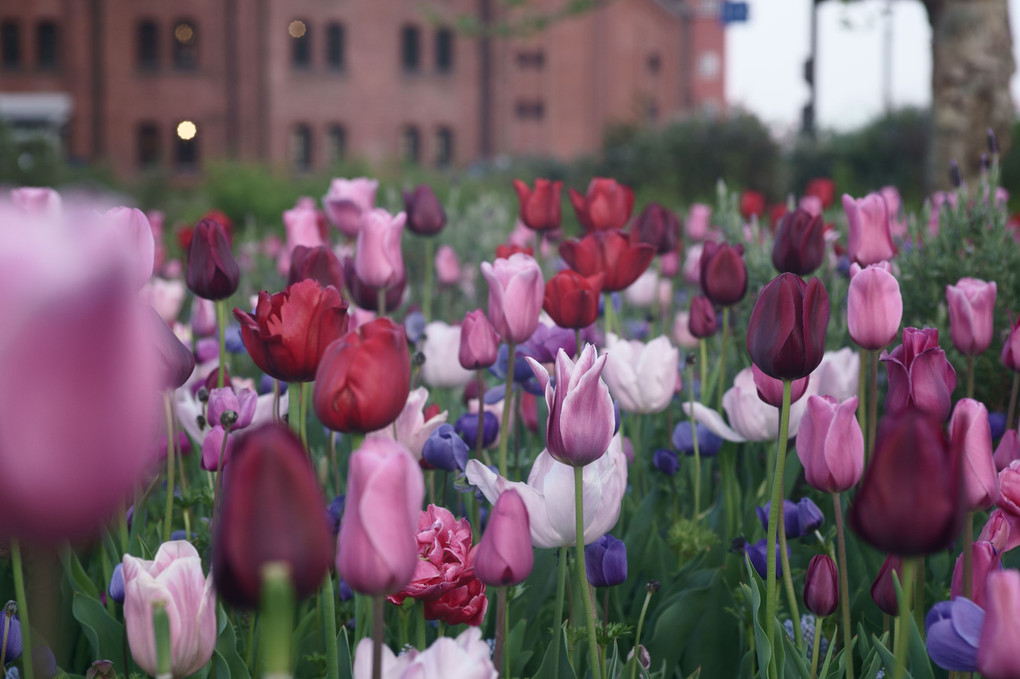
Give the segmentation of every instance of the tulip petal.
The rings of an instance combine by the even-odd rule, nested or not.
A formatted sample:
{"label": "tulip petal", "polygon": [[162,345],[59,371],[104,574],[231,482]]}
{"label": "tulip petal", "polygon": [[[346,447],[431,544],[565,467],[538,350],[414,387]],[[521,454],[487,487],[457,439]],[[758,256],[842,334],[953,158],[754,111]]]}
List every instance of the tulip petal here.
{"label": "tulip petal", "polygon": [[713,433],[727,441],[736,442],[744,442],[748,439],[746,439],[728,426],[720,414],[716,411],[707,407],[700,403],[696,402],[694,404],[686,403],[682,405],[683,410],[688,416],[693,417],[695,421],[706,426]]}

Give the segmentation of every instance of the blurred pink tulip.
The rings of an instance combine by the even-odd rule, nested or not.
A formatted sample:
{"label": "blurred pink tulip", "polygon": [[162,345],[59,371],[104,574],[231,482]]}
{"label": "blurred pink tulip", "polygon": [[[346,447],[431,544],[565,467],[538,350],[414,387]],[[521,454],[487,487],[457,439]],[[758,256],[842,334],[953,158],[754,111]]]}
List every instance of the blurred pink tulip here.
{"label": "blurred pink tulip", "polygon": [[475,556],[475,575],[487,585],[498,586],[516,585],[525,580],[531,573],[534,557],[530,534],[528,511],[523,499],[516,490],[510,489],[499,496],[489,516],[488,522]]}
{"label": "blurred pink tulip", "polygon": [[855,415],[858,403],[857,397],[852,397],[839,404],[833,397],[812,395],[808,398],[806,412],[801,421],[796,442],[796,450],[805,472],[805,478],[811,486],[824,492],[833,493],[843,492],[855,486],[864,471],[864,441],[862,431]]}
{"label": "blurred pink tulip", "polygon": [[978,511],[992,506],[998,500],[998,480],[993,458],[991,434],[987,410],[984,404],[971,398],[963,398],[957,402],[949,423],[950,444],[957,450],[963,461],[962,470],[965,489],[964,498],[967,511]]}
{"label": "blurred pink tulip", "polygon": [[[1001,352],[1000,358],[1003,365],[1014,372],[1020,372],[1020,315],[1014,320],[1010,314],[1010,330]],[[1014,423],[1007,423],[1011,425]]]}
{"label": "blurred pink tulip", "polygon": [[662,276],[671,278],[676,276],[680,271],[681,262],[678,252],[674,249],[660,256],[659,260],[660,270]]}
{"label": "blurred pink tulip", "polygon": [[323,205],[326,213],[331,222],[348,238],[355,238],[360,230],[362,217],[375,208],[375,196],[378,185],[378,181],[362,177],[350,180],[341,178],[336,178],[332,180],[329,190],[323,198]]}
{"label": "blurred pink tulip", "polygon": [[833,396],[838,402],[842,402],[858,394],[860,356],[849,347],[845,347],[840,350],[825,352],[821,363],[810,376],[809,392],[821,396]]}
{"label": "blurred pink tulip", "polygon": [[682,310],[675,313],[672,331],[672,338],[678,347],[689,349],[699,347],[699,342],[698,338],[691,334],[689,320],[690,316],[688,311]]}
{"label": "blurred pink tulip", "polygon": [[980,673],[989,679],[1013,679],[1020,676],[1020,653],[1016,652],[1020,644],[1020,571],[1012,569],[988,574],[985,617],[978,645],[977,663]]}
{"label": "blurred pink tulip", "polygon": [[148,219],[142,211],[135,208],[117,207],[107,211],[105,215],[110,225],[124,241],[128,244],[131,266],[134,270],[136,286],[140,288],[152,277],[155,261],[155,242],[152,229]]}
{"label": "blurred pink tulip", "polygon": [[499,345],[499,334],[490,322],[487,316],[479,308],[467,313],[461,326],[458,359],[461,366],[467,370],[475,370],[491,366],[497,361]]}
{"label": "blurred pink tulip", "polygon": [[822,215],[824,209],[822,200],[817,196],[810,195],[801,197],[798,203],[798,208],[803,210],[813,217],[820,216]]}
{"label": "blurred pink tulip", "polygon": [[281,275],[287,276],[291,265],[291,254],[297,246],[312,248],[328,244],[323,240],[318,224],[319,214],[314,205],[300,202],[296,206],[283,212],[282,217],[286,234],[286,246],[278,256],[277,268]]}
{"label": "blurred pink tulip", "polygon": [[1016,429],[1009,429],[1004,433],[997,446],[993,455],[993,459],[997,471],[1001,471],[1007,467],[1015,460],[1020,460],[1020,437]]}
{"label": "blurred pink tulip", "polygon": [[[455,638],[439,637],[424,652],[412,648],[395,657],[387,645],[382,648],[381,679],[448,679],[453,676],[459,679],[498,679],[499,673],[493,665],[490,646],[482,637],[482,631],[477,627],[470,627]],[[372,639],[366,636],[357,646],[353,666],[353,679],[373,679],[373,657]]]}
{"label": "blurred pink tulip", "polygon": [[62,209],[62,200],[58,192],[48,187],[24,187],[11,190],[11,200],[14,207],[19,209],[23,212],[36,217],[51,218],[58,217]]}
{"label": "blurred pink tulip", "polygon": [[424,336],[420,349],[426,361],[421,365],[421,378],[426,385],[437,388],[461,388],[475,378],[474,370],[463,368],[458,356],[462,340],[462,325],[449,325],[441,321],[433,321],[425,326]]}
{"label": "blurred pink tulip", "polygon": [[401,238],[406,218],[405,213],[401,212],[395,216],[380,208],[375,208],[363,216],[361,229],[358,234],[354,266],[357,277],[361,282],[375,288],[389,288],[398,282],[404,274],[404,265],[401,247]]}
{"label": "blurred pink tulip", "polygon": [[519,344],[530,338],[537,326],[544,299],[544,283],[541,270],[534,258],[522,253],[516,253],[507,258],[496,259],[494,263],[481,262],[481,270],[489,285],[488,308],[488,318],[504,341]]}
{"label": "blurred pink tulip", "polygon": [[885,200],[890,220],[890,227],[891,233],[894,238],[905,238],[907,235],[907,221],[900,218],[902,207],[902,200],[898,189],[894,186],[885,186],[880,189],[880,193]]}
{"label": "blurred pink tulip", "polygon": [[997,288],[996,283],[968,277],[963,277],[954,285],[946,286],[946,293],[948,306],[951,338],[955,347],[963,354],[972,356],[984,352],[991,345],[994,327],[994,310]]}
{"label": "blurred pink tulip", "polygon": [[696,241],[704,241],[709,234],[712,209],[709,205],[695,203],[690,206],[687,217],[684,223],[685,234],[688,239]]}
{"label": "blurred pink tulip", "polygon": [[894,340],[898,333],[903,311],[903,303],[899,283],[890,272],[890,266],[888,261],[869,265],[863,269],[855,262],[851,267],[851,279],[847,300],[847,315],[849,332],[852,340],[859,346],[865,349],[874,350],[882,349]]}
{"label": "blurred pink tulip", "polygon": [[878,193],[872,193],[860,199],[855,199],[845,193],[842,198],[843,206],[849,223],[848,252],[849,258],[863,266],[891,259],[898,252],[892,240],[889,214],[885,199]]}
{"label": "blurred pink tulip", "polygon": [[461,273],[459,259],[455,249],[448,245],[441,245],[436,251],[434,261],[434,265],[437,279],[440,284],[449,286],[457,284],[460,280]]}
{"label": "blurred pink tulip", "polygon": [[141,296],[159,315],[166,323],[171,324],[176,321],[181,310],[187,293],[184,283],[178,279],[169,280],[161,278],[151,278],[141,290]]}
{"label": "blurred pink tulip", "polygon": [[384,439],[395,440],[406,448],[414,458],[420,460],[425,442],[436,428],[447,421],[448,412],[444,411],[425,420],[424,412],[429,393],[423,386],[410,391],[406,404],[394,423],[381,429],[367,434],[367,439],[380,438]]}
{"label": "blurred pink tulip", "polygon": [[[766,403],[779,409],[782,405],[783,393],[783,381],[771,377],[759,369],[756,364],[752,364],[751,369],[754,382],[759,398]],[[810,375],[792,381],[791,390],[791,404],[798,402],[804,395],[808,388]]]}
{"label": "blurred pink tulip", "polygon": [[[974,603],[983,608],[987,606],[986,587],[988,576],[991,572],[1001,570],[1001,553],[995,549],[992,543],[988,541],[978,540],[972,543],[972,592],[970,598]],[[955,564],[951,582],[951,598],[955,599],[963,594],[963,554],[959,554]]]}

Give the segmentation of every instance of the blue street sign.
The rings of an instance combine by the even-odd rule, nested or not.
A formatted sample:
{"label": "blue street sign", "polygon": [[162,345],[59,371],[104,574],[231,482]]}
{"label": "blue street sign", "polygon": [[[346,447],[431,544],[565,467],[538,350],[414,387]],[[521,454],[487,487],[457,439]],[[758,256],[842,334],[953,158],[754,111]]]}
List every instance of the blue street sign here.
{"label": "blue street sign", "polygon": [[749,10],[748,2],[740,1],[726,1],[722,3],[721,20],[724,25],[735,23],[748,22]]}

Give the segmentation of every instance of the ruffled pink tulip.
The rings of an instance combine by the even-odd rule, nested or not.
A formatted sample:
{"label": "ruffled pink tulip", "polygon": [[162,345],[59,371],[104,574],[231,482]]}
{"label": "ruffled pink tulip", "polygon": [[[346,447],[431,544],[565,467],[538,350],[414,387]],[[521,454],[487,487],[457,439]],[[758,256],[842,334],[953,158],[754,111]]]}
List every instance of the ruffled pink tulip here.
{"label": "ruffled pink tulip", "polygon": [[1020,544],[1020,518],[1012,515],[999,507],[991,512],[976,541],[989,541],[997,552],[1008,552]]}
{"label": "ruffled pink tulip", "polygon": [[886,412],[892,414],[900,413],[912,407],[945,421],[952,409],[952,393],[956,385],[956,372],[945,356],[945,351],[939,347],[937,329],[929,328],[919,329],[911,327],[903,329],[902,344],[894,348],[892,352],[883,352],[879,359],[885,363],[889,382],[889,389],[885,402]]}
{"label": "ruffled pink tulip", "polygon": [[360,281],[374,288],[389,288],[398,282],[404,274],[404,266],[401,247],[401,238],[407,215],[402,212],[394,216],[379,207],[363,215],[361,229],[358,234],[354,264],[356,274]]}
{"label": "ruffled pink tulip", "polygon": [[533,565],[533,557],[527,508],[519,493],[512,489],[501,494],[494,505],[475,557],[475,574],[484,583],[494,586],[517,585],[530,575]]}
{"label": "ruffled pink tulip", "polygon": [[544,283],[541,270],[534,258],[522,253],[516,253],[507,258],[496,259],[494,263],[482,262],[481,270],[489,285],[488,308],[488,318],[504,341],[519,344],[530,338],[537,326],[544,299]]}
{"label": "ruffled pink tulip", "polygon": [[323,205],[326,213],[332,223],[348,238],[355,238],[359,232],[363,215],[373,209],[375,205],[375,196],[378,185],[378,181],[362,177],[350,180],[339,178],[333,179],[328,192],[323,198]]}
{"label": "ruffled pink tulip", "polygon": [[364,594],[375,595],[396,593],[411,581],[418,560],[417,535],[417,522],[424,494],[424,481],[420,467],[406,448],[395,441],[376,438],[367,440],[350,456],[346,504],[338,538],[336,564],[338,573],[354,590]]}
{"label": "ruffled pink tulip", "polygon": [[987,410],[983,403],[970,398],[963,398],[956,403],[949,425],[950,444],[955,447],[963,459],[962,470],[965,488],[964,499],[967,511],[978,511],[992,506],[998,498],[998,480],[993,459],[991,434]]}
{"label": "ruffled pink tulip", "polygon": [[[759,398],[766,403],[777,408],[782,407],[783,391],[783,382],[767,375],[753,363],[751,369],[754,382]],[[808,387],[810,376],[806,376],[792,381],[791,390],[791,404],[800,400],[804,395]]]}
{"label": "ruffled pink tulip", "polygon": [[151,676],[157,676],[157,648],[153,620],[153,605],[157,602],[164,603],[169,621],[170,635],[171,669],[174,677],[186,677],[199,671],[211,659],[217,640],[216,598],[211,578],[203,575],[201,558],[193,545],[184,540],[162,543],[152,562],[125,554],[123,561],[125,629],[132,656],[139,667]]}
{"label": "ruffled pink tulip", "polygon": [[[987,606],[986,587],[988,575],[993,572],[1001,569],[1001,553],[996,550],[991,542],[978,540],[972,543],[972,592],[970,598],[974,603],[983,608]],[[960,554],[955,563],[951,584],[951,598],[955,599],[963,594],[963,554]]]}
{"label": "ruffled pink tulip", "polygon": [[461,326],[458,359],[462,367],[467,370],[475,370],[493,365],[498,360],[499,335],[486,315],[479,308],[467,313]]}
{"label": "ruffled pink tulip", "polygon": [[882,349],[894,340],[898,333],[903,311],[903,304],[899,283],[891,273],[888,262],[881,262],[862,269],[855,263],[851,268],[851,279],[847,300],[847,315],[849,332],[852,340],[860,347],[871,350]]}
{"label": "ruffled pink tulip", "polygon": [[864,466],[864,443],[863,434],[855,414],[859,400],[854,396],[839,404],[833,397],[812,395],[808,398],[806,412],[801,421],[796,443],[797,454],[804,468],[806,479],[811,486],[823,492],[834,493],[844,492],[856,485],[862,475]]}
{"label": "ruffled pink tulip", "polygon": [[455,249],[448,245],[441,245],[436,251],[434,259],[434,265],[437,279],[440,284],[449,286],[457,284],[460,280],[461,272],[459,259]]}
{"label": "ruffled pink tulip", "polygon": [[848,252],[850,259],[864,266],[890,259],[896,255],[897,251],[892,239],[889,214],[886,202],[880,193],[872,193],[860,199],[855,199],[845,193],[842,198],[843,205],[849,223]]}
{"label": "ruffled pink tulip", "polygon": [[990,573],[987,583],[986,613],[978,646],[978,669],[983,676],[989,679],[1014,679],[1020,676],[1020,653],[1016,652],[1020,644],[1020,571],[1012,570]]}
{"label": "ruffled pink tulip", "polygon": [[946,292],[949,314],[951,338],[955,347],[965,355],[977,355],[988,349],[991,344],[994,327],[993,318],[997,287],[995,282],[987,282],[973,278],[966,277],[960,279],[955,286],[951,285],[946,287]]}
{"label": "ruffled pink tulip", "polygon": [[575,364],[561,348],[557,354],[555,364],[555,388],[545,367],[528,356],[527,360],[544,391],[548,409],[546,432],[548,452],[559,462],[577,467],[586,466],[604,455],[614,435],[613,403],[608,388],[601,378],[607,355],[598,356],[595,346],[587,344]]}

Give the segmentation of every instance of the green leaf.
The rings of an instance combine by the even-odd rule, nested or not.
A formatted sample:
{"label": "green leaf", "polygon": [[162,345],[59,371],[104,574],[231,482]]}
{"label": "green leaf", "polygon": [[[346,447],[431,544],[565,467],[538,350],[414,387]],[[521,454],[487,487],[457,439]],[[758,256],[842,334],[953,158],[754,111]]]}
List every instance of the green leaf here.
{"label": "green leaf", "polygon": [[[873,636],[874,647],[883,664],[886,669],[886,673],[891,676],[896,664],[895,656],[877,637]],[[906,679],[913,679],[912,675],[908,670],[905,674]]]}
{"label": "green leaf", "polygon": [[340,628],[336,642],[338,651],[339,679],[353,679],[353,667],[352,656],[350,648],[348,630],[345,625]]}
{"label": "green leaf", "polygon": [[250,679],[250,674],[244,661],[237,651],[237,641],[233,626],[230,622],[221,604],[218,608],[218,615],[221,625],[214,652],[214,660],[216,671],[216,679]]}
{"label": "green leaf", "polygon": [[767,676],[771,658],[771,650],[768,644],[767,634],[762,624],[762,599],[761,580],[750,564],[749,559],[745,557],[745,566],[750,584],[740,584],[751,610],[756,654],[758,659],[759,673],[763,676]]}
{"label": "green leaf", "polygon": [[[794,642],[785,632],[780,626],[776,633],[781,633],[787,658],[791,658],[792,662],[786,664],[786,676],[790,676],[801,679],[810,679],[811,675],[808,661],[797,648]],[[821,632],[816,630],[816,634]],[[830,644],[830,648],[835,644]]]}
{"label": "green leaf", "polygon": [[519,677],[523,676],[523,670],[533,654],[533,650],[525,650],[523,642],[524,635],[527,630],[527,620],[520,619],[512,628],[506,639],[506,650],[509,667],[510,677]]}
{"label": "green leaf", "polygon": [[110,659],[123,676],[127,676],[127,668],[121,667],[124,657],[124,626],[109,615],[98,599],[77,592],[73,594],[72,612],[74,617],[82,626],[93,653],[93,659]]}
{"label": "green leaf", "polygon": [[69,548],[61,552],[60,557],[65,573],[70,581],[74,586],[76,591],[79,591],[91,598],[97,600],[99,599],[99,591],[95,584],[89,577],[85,571],[76,553]]}
{"label": "green leaf", "polygon": [[[559,670],[558,679],[574,679],[574,673],[570,663],[567,651],[567,645],[565,627],[566,623],[564,621],[559,631],[560,637]],[[554,644],[550,641],[540,666],[533,679],[551,679],[554,674],[554,664],[557,660],[553,656],[553,652]]]}

